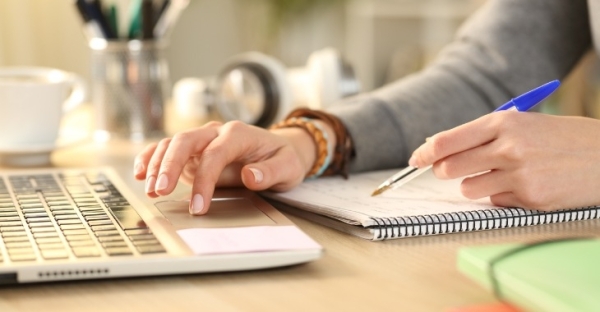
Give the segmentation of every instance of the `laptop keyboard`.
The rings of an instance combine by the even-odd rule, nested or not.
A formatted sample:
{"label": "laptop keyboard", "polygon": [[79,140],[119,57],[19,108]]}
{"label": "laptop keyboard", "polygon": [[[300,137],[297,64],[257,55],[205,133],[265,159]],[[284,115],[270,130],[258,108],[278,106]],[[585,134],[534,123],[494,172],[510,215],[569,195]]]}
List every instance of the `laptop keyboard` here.
{"label": "laptop keyboard", "polygon": [[102,172],[89,172],[36,174],[32,175],[0,175],[0,263],[57,260],[80,258],[142,256],[165,252],[164,248],[132,206]]}

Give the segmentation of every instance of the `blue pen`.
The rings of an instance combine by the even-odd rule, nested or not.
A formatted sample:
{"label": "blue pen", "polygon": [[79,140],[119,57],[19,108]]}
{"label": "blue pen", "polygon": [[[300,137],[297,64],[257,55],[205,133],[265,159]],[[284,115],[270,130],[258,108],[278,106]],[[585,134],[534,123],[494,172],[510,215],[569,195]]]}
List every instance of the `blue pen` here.
{"label": "blue pen", "polygon": [[[558,80],[554,80],[536,88],[510,100],[506,103],[497,108],[494,112],[505,110],[527,111],[542,101],[555,91],[559,87],[560,83]],[[376,196],[388,190],[397,188],[415,178],[431,168],[431,165],[426,167],[420,168],[409,166],[394,175],[382,183],[370,196]]]}

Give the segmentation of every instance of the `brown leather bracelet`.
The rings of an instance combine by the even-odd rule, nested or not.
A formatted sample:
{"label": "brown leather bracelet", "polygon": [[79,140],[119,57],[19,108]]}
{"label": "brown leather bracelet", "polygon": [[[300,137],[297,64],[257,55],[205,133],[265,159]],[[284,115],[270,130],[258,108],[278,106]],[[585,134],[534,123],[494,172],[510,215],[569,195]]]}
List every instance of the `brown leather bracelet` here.
{"label": "brown leather bracelet", "polygon": [[346,128],[339,118],[323,111],[306,108],[297,108],[288,114],[286,119],[303,117],[320,120],[331,126],[336,136],[336,145],[334,149],[334,154],[332,158],[331,163],[322,175],[341,175],[346,179],[348,178],[349,164],[352,157],[354,157],[354,151],[351,138]]}

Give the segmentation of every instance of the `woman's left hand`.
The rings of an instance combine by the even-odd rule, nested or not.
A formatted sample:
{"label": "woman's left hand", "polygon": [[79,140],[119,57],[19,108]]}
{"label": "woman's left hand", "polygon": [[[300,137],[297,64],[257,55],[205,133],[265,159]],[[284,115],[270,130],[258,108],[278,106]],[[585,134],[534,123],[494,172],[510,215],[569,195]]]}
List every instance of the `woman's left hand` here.
{"label": "woman's left hand", "polygon": [[466,198],[475,199],[489,196],[493,204],[506,207],[520,207],[532,209],[550,210],[600,205],[600,194],[597,184],[600,179],[600,120],[580,117],[561,117],[535,113],[528,113],[509,111],[502,111],[489,114],[457,127],[434,135],[414,152],[409,162],[411,166],[420,167],[432,165],[435,176],[442,179],[466,177],[461,184],[461,191]]}

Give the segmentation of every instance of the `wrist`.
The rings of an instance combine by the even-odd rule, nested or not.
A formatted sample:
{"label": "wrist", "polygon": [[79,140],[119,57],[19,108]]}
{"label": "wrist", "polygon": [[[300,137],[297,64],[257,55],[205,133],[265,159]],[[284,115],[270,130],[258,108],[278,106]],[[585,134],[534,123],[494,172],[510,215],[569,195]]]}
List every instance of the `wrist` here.
{"label": "wrist", "polygon": [[[293,148],[294,148],[302,163],[304,168],[304,173],[306,177],[320,176],[329,164],[331,160],[336,141],[335,133],[332,127],[326,123],[320,120],[312,120],[302,121],[303,126],[289,126],[277,127],[270,129],[271,132],[280,136],[288,140]],[[306,122],[312,124],[307,126]],[[316,138],[322,136],[321,140]]]}
{"label": "wrist", "polygon": [[313,165],[316,160],[316,151],[317,147],[312,138],[307,132],[302,129],[298,128],[285,128],[271,129],[270,131],[275,134],[287,140],[294,149],[300,160],[303,166],[305,175],[309,172]]}

